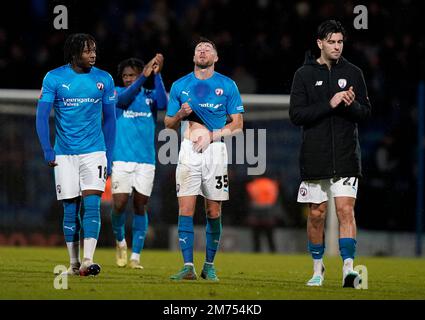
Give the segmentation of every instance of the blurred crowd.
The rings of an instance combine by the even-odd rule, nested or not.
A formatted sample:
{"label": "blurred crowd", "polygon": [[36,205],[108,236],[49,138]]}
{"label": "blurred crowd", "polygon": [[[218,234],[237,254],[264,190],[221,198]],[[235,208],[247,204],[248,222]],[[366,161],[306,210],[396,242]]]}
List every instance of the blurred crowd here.
{"label": "blurred crowd", "polygon": [[[422,4],[420,0],[374,1],[361,1],[368,8],[368,30],[356,30],[352,24],[356,16],[353,12],[356,1],[257,0],[239,1],[221,0],[177,0],[99,1],[62,1],[32,0],[23,2],[10,2],[6,10],[0,10],[0,88],[39,89],[44,75],[49,70],[63,64],[63,44],[68,34],[76,32],[92,33],[98,42],[98,66],[108,71],[115,77],[117,64],[122,60],[134,55],[146,61],[160,51],[165,58],[163,76],[167,91],[172,82],[193,69],[193,43],[202,35],[216,42],[220,54],[216,70],[233,78],[242,93],[277,94],[289,94],[294,73],[304,60],[306,50],[315,50],[315,34],[317,25],[324,20],[334,18],[340,20],[349,32],[343,56],[363,69],[373,107],[373,119],[361,129],[361,141],[365,146],[364,156],[367,190],[376,186],[382,190],[390,185],[407,196],[406,201],[411,201],[412,191],[408,185],[415,182],[413,164],[415,155],[416,91],[418,82],[425,75],[425,35],[423,31]],[[56,30],[53,26],[53,8],[60,3],[68,8],[68,30]]]}

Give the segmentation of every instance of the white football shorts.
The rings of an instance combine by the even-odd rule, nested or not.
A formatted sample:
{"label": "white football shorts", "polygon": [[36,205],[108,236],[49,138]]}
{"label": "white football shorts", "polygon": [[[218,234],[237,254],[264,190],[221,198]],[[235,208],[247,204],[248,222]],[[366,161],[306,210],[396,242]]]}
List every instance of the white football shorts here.
{"label": "white football shorts", "polygon": [[57,200],[71,199],[80,196],[84,190],[97,190],[104,192],[107,175],[106,167],[107,165],[106,153],[102,151],[85,154],[75,155],[57,155],[55,160],[57,164],[54,168],[55,181],[56,187]]}
{"label": "white football shorts", "polygon": [[214,142],[209,145],[206,150],[201,153],[194,151],[193,146],[193,142],[185,138],[181,144],[181,148],[179,154],[179,159],[176,171],[176,183],[177,197],[197,195],[201,195],[207,199],[218,201],[224,201],[229,199],[229,184],[227,168],[228,162],[227,149],[224,142]]}
{"label": "white football shorts", "polygon": [[327,201],[331,198],[340,197],[349,197],[356,198],[357,194],[358,186],[358,177],[343,177],[341,178],[333,178],[329,179],[317,180],[302,181],[299,188],[298,197],[297,201],[301,203],[312,203],[319,204]]}
{"label": "white football shorts", "polygon": [[131,194],[134,188],[137,192],[146,196],[150,197],[152,191],[155,173],[155,165],[151,164],[133,162],[115,161],[114,160],[112,170],[112,189],[112,194],[123,193]]}

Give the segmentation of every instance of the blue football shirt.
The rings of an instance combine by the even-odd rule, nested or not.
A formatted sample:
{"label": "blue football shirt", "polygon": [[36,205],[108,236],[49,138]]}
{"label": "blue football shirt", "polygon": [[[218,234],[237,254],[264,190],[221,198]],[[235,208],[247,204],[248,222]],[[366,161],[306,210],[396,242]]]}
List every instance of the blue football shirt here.
{"label": "blue football shirt", "polygon": [[[149,90],[142,87],[140,91],[136,96],[127,109],[116,108],[117,122],[117,132],[114,150],[113,161],[120,161],[155,164],[156,153],[155,148],[155,131],[157,115],[157,106],[155,90]],[[128,88],[125,87],[115,87],[118,95]]]}
{"label": "blue football shirt", "polygon": [[54,148],[56,155],[69,155],[84,154],[93,152],[106,150],[104,136],[102,130],[102,104],[111,104],[111,107],[115,107],[115,95],[113,79],[110,74],[93,66],[88,73],[76,73],[69,64],[68,64],[47,72],[45,76],[39,101],[53,103],[55,115],[55,131],[56,135]]}
{"label": "blue football shirt", "polygon": [[174,82],[171,88],[167,111],[167,116],[174,116],[178,111],[183,103],[188,102],[195,114],[203,121],[207,128],[211,131],[222,128],[226,125],[227,115],[239,113],[243,113],[244,111],[239,91],[235,82],[231,79],[215,71],[210,78],[203,80],[198,79],[193,72],[185,76]]}

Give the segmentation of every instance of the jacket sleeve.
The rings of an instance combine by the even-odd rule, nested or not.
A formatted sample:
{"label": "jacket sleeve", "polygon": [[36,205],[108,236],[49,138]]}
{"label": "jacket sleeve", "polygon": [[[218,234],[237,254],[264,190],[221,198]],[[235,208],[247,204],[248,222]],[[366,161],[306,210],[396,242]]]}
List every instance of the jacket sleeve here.
{"label": "jacket sleeve", "polygon": [[332,111],[332,107],[330,106],[329,101],[325,101],[317,103],[312,104],[308,104],[308,92],[299,71],[297,71],[294,76],[290,97],[290,104],[289,113],[290,119],[292,123],[298,126],[302,126],[311,124],[328,114]]}
{"label": "jacket sleeve", "polygon": [[365,120],[369,118],[371,114],[371,105],[368,96],[367,88],[365,82],[363,74],[360,70],[358,76],[356,83],[357,83],[357,87],[353,88],[356,95],[355,100],[352,105],[346,108],[346,116],[351,120],[355,122],[360,122]]}

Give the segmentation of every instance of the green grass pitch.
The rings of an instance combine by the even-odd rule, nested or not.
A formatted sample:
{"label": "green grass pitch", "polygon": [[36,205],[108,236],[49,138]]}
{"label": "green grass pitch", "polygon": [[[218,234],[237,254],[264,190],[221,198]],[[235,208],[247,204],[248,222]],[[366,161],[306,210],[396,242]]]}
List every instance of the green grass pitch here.
{"label": "green grass pitch", "polygon": [[[145,270],[132,270],[128,268],[119,268],[115,266],[114,249],[98,248],[94,258],[102,267],[102,271],[98,277],[68,277],[68,290],[59,290],[54,288],[54,278],[53,270],[56,265],[66,265],[68,261],[66,248],[12,247],[0,247],[0,299],[125,299],[166,300],[171,299],[188,300],[192,299],[201,300],[210,299],[225,300],[230,299],[241,300],[245,299],[264,300],[301,299],[425,299],[425,259],[358,257],[354,264],[366,266],[368,275],[368,289],[361,290],[341,288],[341,261],[339,257],[325,257],[326,273],[323,287],[306,287],[305,283],[312,274],[312,259],[307,255],[253,254],[218,252],[215,263],[220,282],[212,283],[204,280],[176,282],[169,280],[169,276],[181,269],[182,261],[180,252],[145,250],[142,254],[142,262]],[[199,276],[205,254],[198,251],[195,255],[195,266]]]}

